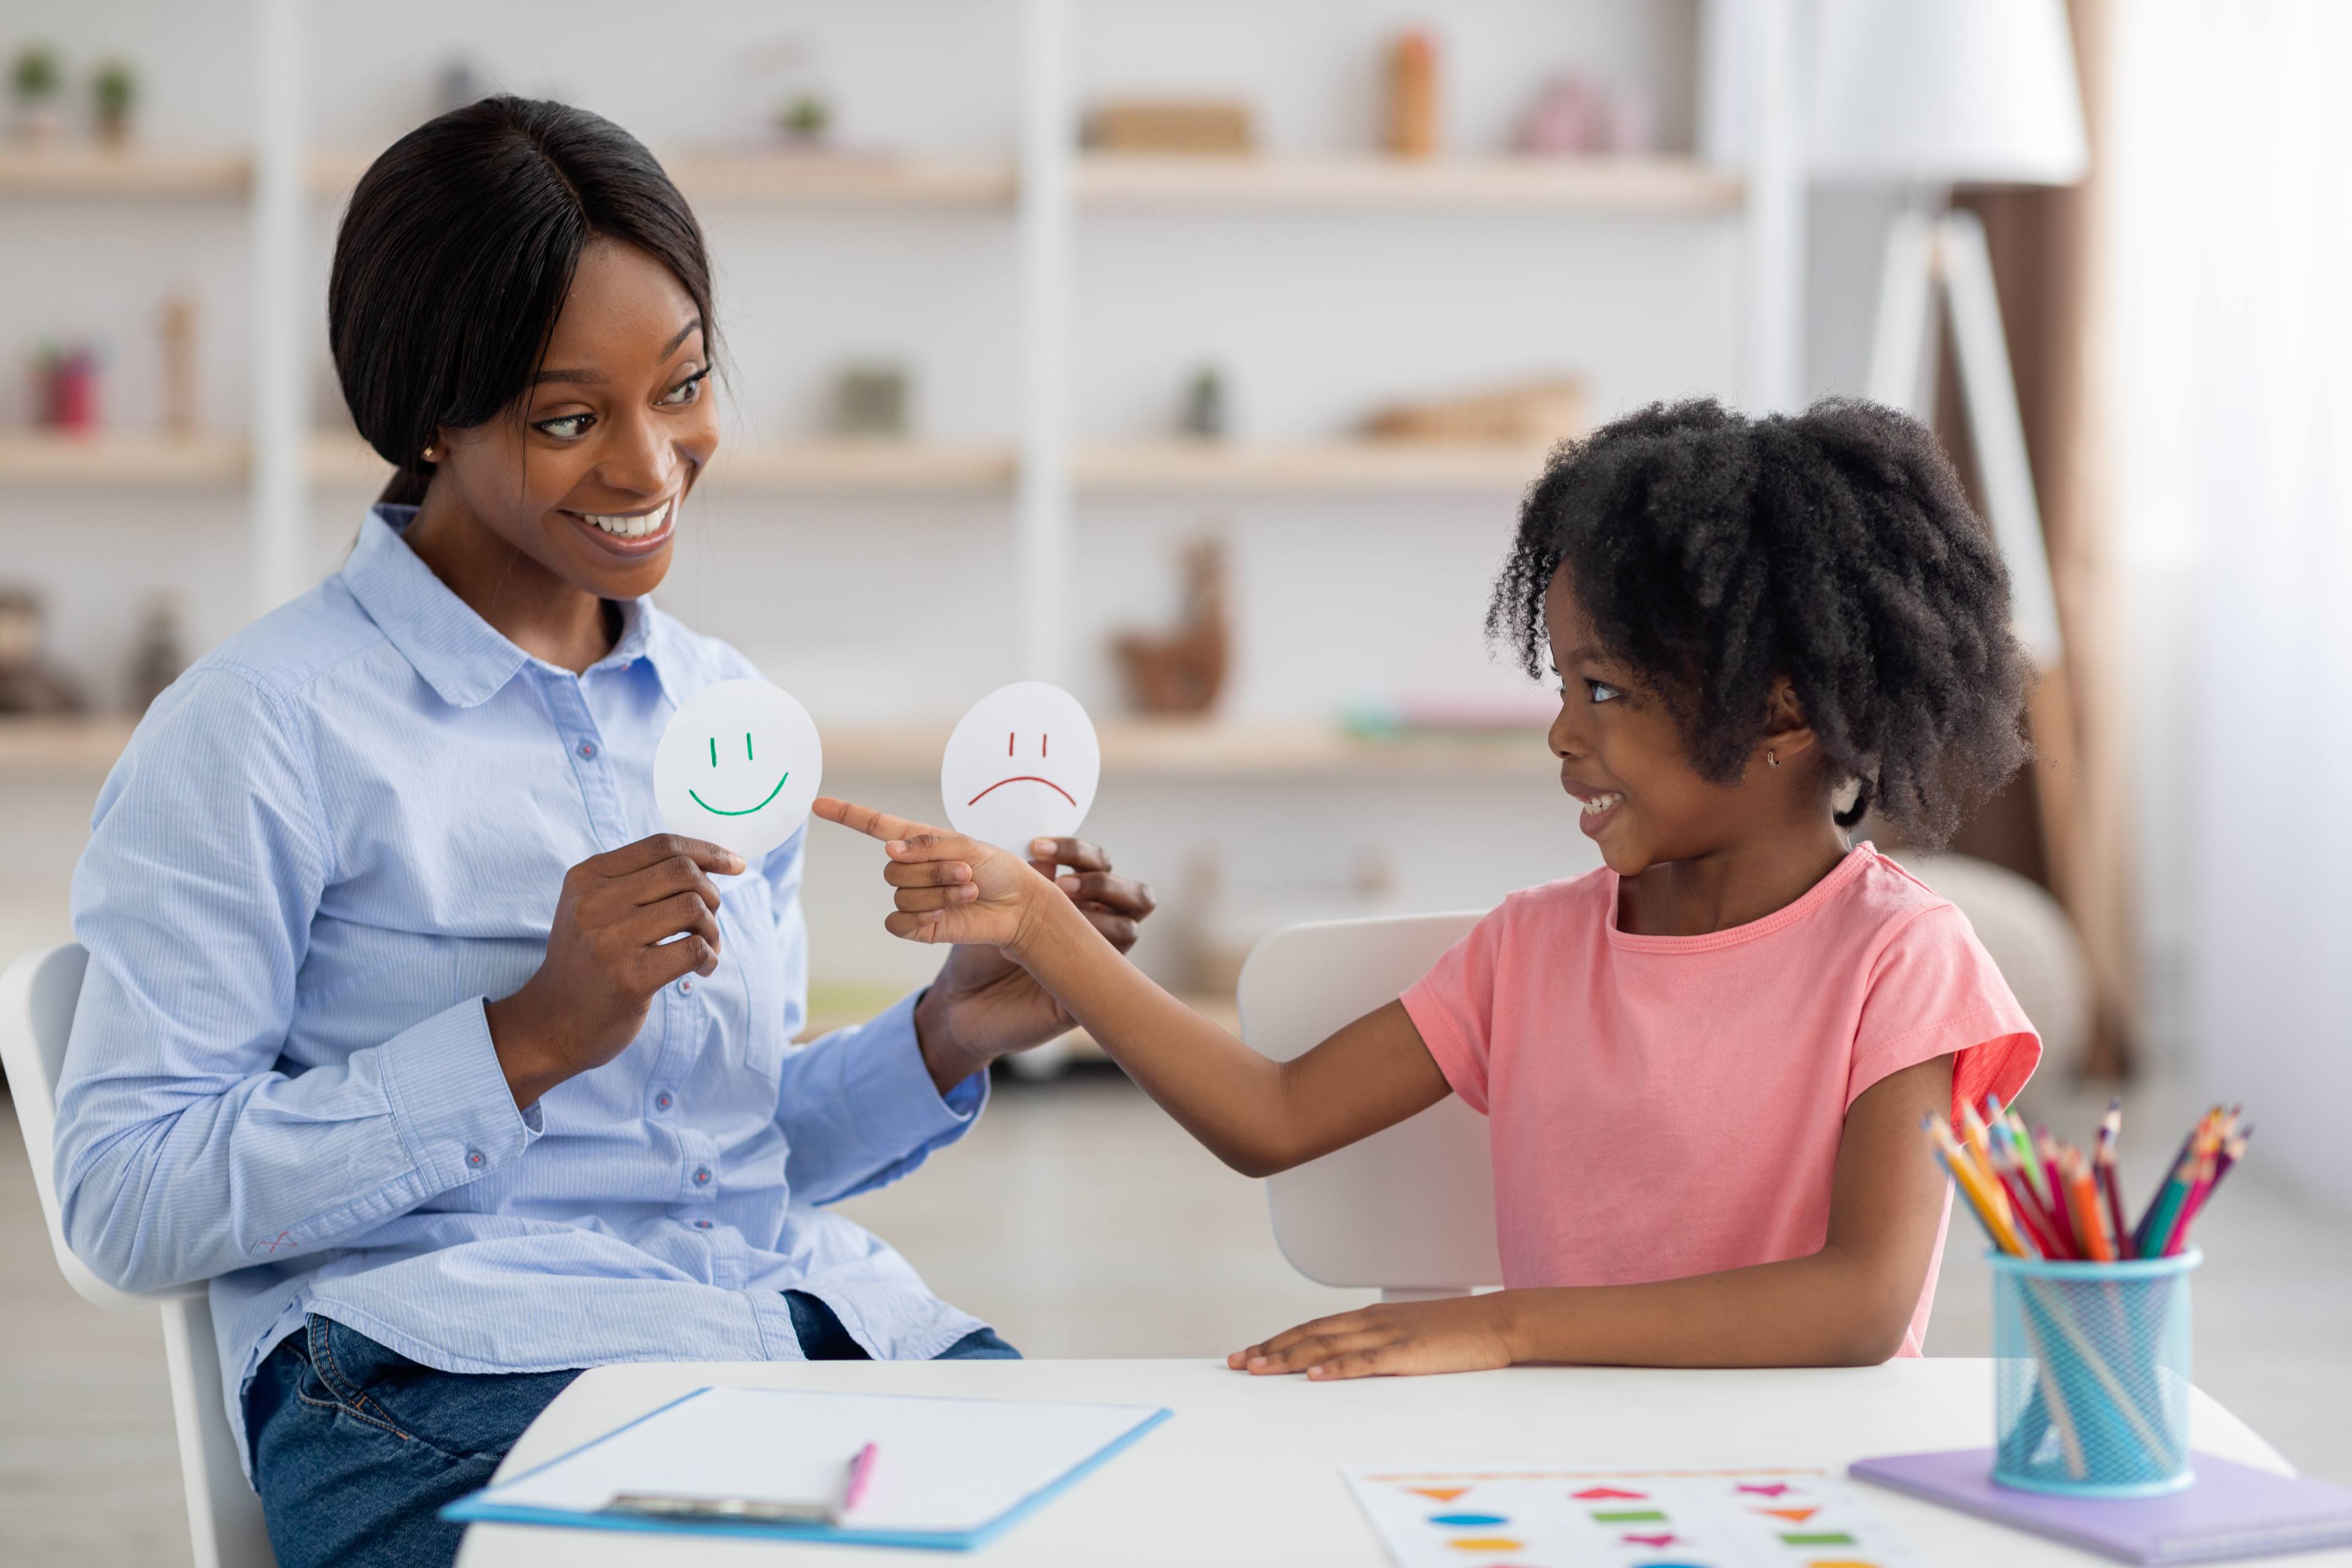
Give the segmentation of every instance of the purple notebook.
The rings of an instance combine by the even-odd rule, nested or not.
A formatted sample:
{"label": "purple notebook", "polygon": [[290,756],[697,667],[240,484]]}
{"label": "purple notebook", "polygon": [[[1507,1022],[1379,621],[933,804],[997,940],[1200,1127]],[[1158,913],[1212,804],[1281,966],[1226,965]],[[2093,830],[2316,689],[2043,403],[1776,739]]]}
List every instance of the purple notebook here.
{"label": "purple notebook", "polygon": [[1979,1448],[1885,1457],[1859,1461],[1849,1467],[1853,1477],[2131,1563],[2152,1564],[2205,1563],[2352,1544],[2352,1491],[2315,1480],[2260,1470],[2201,1453],[2194,1457],[2195,1484],[2169,1496],[2134,1500],[2074,1499],[1998,1486],[1990,1480],[1992,1449]]}

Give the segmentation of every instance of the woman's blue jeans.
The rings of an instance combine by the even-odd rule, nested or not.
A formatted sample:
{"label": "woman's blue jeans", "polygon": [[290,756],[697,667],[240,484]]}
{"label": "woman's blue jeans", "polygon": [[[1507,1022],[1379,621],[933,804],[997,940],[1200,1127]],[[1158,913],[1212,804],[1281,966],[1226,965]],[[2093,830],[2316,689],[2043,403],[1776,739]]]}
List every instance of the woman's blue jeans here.
{"label": "woman's blue jeans", "polygon": [[[280,1568],[444,1568],[455,1559],[464,1527],[439,1519],[440,1508],[482,1487],[528,1426],[577,1376],[578,1371],[487,1375],[451,1373],[423,1366],[340,1323],[314,1315],[266,1358],[246,1396],[247,1428],[271,1542]],[[787,1290],[793,1327],[811,1360],[867,1359],[828,1307],[813,1296]],[[1017,1359],[1019,1352],[991,1331],[982,1328],[951,1345],[939,1359]]]}

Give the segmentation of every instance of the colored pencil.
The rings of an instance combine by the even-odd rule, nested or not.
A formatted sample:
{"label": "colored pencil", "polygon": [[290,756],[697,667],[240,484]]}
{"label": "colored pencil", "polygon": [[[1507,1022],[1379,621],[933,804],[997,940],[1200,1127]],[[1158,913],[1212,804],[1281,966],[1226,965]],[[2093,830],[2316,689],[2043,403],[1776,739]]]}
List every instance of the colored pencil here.
{"label": "colored pencil", "polygon": [[2047,1258],[2063,1258],[2070,1256],[2049,1215],[2042,1206],[2017,1162],[2003,1150],[1995,1152],[1996,1176],[2010,1198],[2012,1211],[2038,1254]]}
{"label": "colored pencil", "polygon": [[2087,1248],[2076,1232],[2059,1161],[2059,1149],[2056,1142],[2043,1127],[2034,1129],[2034,1149],[2045,1175],[2044,1201],[2055,1231],[2070,1257],[2079,1258],[2089,1257]]}
{"label": "colored pencil", "polygon": [[1967,1151],[1980,1173],[1990,1177],[1991,1172],[1990,1142],[1986,1121],[1974,1106],[1964,1104],[1962,1108],[1962,1130]]}
{"label": "colored pencil", "polygon": [[2000,1249],[2019,1257],[2033,1256],[1998,1195],[1998,1190],[1977,1167],[1948,1127],[1930,1118],[1927,1128],[1937,1146],[1937,1156],[1978,1215],[1980,1222]]}
{"label": "colored pencil", "polygon": [[2186,1245],[2189,1229],[2210,1198],[2215,1188],[2242,1157],[2252,1129],[2249,1124],[2230,1138],[2216,1159],[2212,1176],[2193,1197],[2176,1225],[2172,1246],[2176,1253]]}
{"label": "colored pencil", "polygon": [[2115,1239],[2117,1257],[2126,1259],[2132,1258],[2128,1223],[2119,1183],[2117,1152],[2122,1114],[2120,1097],[2114,1098],[2098,1131],[2095,1165]]}
{"label": "colored pencil", "polygon": [[2078,1151],[2069,1148],[2063,1151],[2064,1178],[2083,1254],[2094,1261],[2109,1262],[2116,1258],[2100,1213],[2100,1199],[2089,1171]]}

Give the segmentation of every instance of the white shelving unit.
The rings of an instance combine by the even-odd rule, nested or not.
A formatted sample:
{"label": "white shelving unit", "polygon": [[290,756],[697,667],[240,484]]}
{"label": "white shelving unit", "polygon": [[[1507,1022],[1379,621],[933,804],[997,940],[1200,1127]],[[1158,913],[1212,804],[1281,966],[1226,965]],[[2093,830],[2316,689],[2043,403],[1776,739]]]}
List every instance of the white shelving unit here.
{"label": "white shelving unit", "polygon": [[[1066,679],[1073,658],[1064,605],[1073,587],[1076,503],[1079,495],[1192,497],[1512,493],[1536,471],[1535,453],[1340,440],[1280,443],[1081,442],[1073,434],[1072,382],[1078,237],[1083,223],[1126,213],[1320,214],[1401,214],[1439,224],[1454,214],[1548,213],[1639,223],[1737,225],[1739,235],[1742,393],[1755,405],[1790,402],[1801,192],[1788,124],[1790,0],[1702,0],[1738,24],[1706,30],[1742,39],[1743,99],[1756,112],[1744,177],[1687,157],[1483,158],[1413,163],[1375,156],[1156,158],[1082,153],[1075,142],[1074,8],[1069,0],[1019,0],[1020,109],[1012,156],[808,156],[676,148],[666,162],[690,197],[731,205],[998,212],[1013,226],[1019,368],[1016,428],[1007,441],[877,443],[813,440],[726,448],[710,482],[760,491],[1010,493],[1020,669],[1038,679]],[[355,439],[310,427],[304,335],[320,205],[341,199],[373,153],[304,142],[311,0],[252,0],[254,148],[0,153],[0,198],[247,203],[250,211],[250,434],[177,439],[121,433],[81,441],[35,436],[0,437],[0,483],[49,488],[248,487],[250,592],[257,614],[303,587],[313,489],[367,486],[385,470]]]}

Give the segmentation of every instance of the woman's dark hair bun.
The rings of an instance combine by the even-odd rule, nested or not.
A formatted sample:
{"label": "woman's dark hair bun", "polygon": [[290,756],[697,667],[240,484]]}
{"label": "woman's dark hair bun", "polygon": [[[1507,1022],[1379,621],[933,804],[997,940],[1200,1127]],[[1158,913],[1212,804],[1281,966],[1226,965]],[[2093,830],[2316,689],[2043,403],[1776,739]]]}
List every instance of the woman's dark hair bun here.
{"label": "woman's dark hair bun", "polygon": [[329,287],[329,339],[342,392],[360,433],[397,471],[382,500],[412,504],[422,499],[430,470],[420,456],[438,428],[480,426],[517,402],[537,371],[584,247],[597,237],[634,245],[669,268],[698,309],[707,344],[716,344],[709,258],[700,229],[686,200],[643,143],[601,115],[557,102],[499,95],[444,114],[409,132],[379,157],[358,182],[339,232]]}

